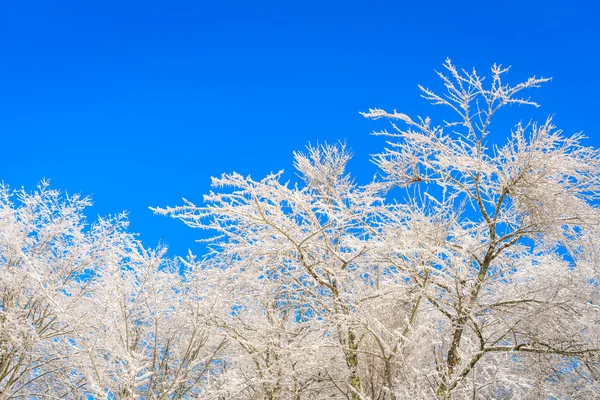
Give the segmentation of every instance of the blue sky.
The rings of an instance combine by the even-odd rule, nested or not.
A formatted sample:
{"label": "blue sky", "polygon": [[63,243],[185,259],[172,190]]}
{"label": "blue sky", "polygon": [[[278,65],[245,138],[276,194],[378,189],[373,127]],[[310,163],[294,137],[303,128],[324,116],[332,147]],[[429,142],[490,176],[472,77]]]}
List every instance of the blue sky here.
{"label": "blue sky", "polygon": [[34,188],[39,179],[49,178],[53,187],[93,196],[92,216],[129,211],[132,231],[139,232],[146,246],[166,241],[176,255],[199,247],[192,241],[200,235],[174,220],[153,216],[148,206],[178,205],[182,196],[198,203],[209,189],[209,177],[233,170],[257,178],[281,169],[291,172],[293,150],[300,150],[309,142],[346,140],[356,155],[349,168],[364,183],[376,172],[368,157],[383,148],[383,140],[368,134],[379,125],[357,114],[373,106],[435,117],[435,111],[419,98],[417,83],[435,87],[438,83],[433,73],[448,56],[459,66],[484,71],[495,62],[514,66],[509,75],[514,82],[532,75],[553,76],[553,81],[531,95],[543,105],[539,110],[522,109],[517,118],[543,118],[550,113],[567,133],[582,131],[590,137],[589,144],[600,145],[597,97],[600,92],[600,80],[597,73],[600,35],[596,2],[515,1],[493,2],[377,2],[328,1],[250,2],[59,1],[49,2],[20,0],[0,4],[0,179],[14,187]]}

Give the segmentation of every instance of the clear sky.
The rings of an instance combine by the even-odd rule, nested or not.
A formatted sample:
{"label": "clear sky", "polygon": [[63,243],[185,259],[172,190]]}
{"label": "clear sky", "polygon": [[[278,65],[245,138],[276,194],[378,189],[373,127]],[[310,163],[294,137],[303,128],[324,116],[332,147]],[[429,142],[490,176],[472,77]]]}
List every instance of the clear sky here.
{"label": "clear sky", "polygon": [[437,85],[434,72],[448,56],[459,66],[486,71],[494,62],[514,66],[509,75],[515,82],[534,74],[553,77],[553,82],[530,94],[543,105],[533,113],[523,109],[522,117],[554,115],[556,123],[568,133],[582,131],[590,137],[589,144],[600,146],[599,93],[600,7],[593,1],[386,1],[160,1],[16,1],[0,3],[0,179],[11,186],[32,189],[41,178],[49,178],[53,187],[93,196],[95,203],[89,216],[129,211],[132,230],[140,233],[146,246],[165,241],[176,255],[198,247],[192,240],[200,235],[177,221],[152,215],[147,206],[180,205],[182,196],[198,203],[209,189],[210,176],[233,171],[259,178],[271,171],[292,170],[292,151],[301,149],[309,142],[346,140],[356,155],[350,169],[364,183],[376,172],[368,157],[383,148],[383,140],[369,135],[377,124],[363,119],[357,112],[377,107],[423,115],[436,113],[419,96],[417,84]]}

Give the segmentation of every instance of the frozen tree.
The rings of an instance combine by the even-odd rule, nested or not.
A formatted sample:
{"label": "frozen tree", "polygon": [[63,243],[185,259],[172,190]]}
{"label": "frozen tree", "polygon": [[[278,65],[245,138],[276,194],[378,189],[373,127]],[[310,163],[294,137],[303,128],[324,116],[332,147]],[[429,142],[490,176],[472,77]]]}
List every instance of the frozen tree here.
{"label": "frozen tree", "polygon": [[201,312],[197,288],[178,273],[177,266],[163,257],[164,252],[143,249],[134,236],[125,230],[127,223],[124,216],[101,219],[90,225],[86,223],[83,211],[90,203],[89,199],[73,196],[63,196],[43,182],[36,192],[14,191],[5,186],[0,186],[0,398],[83,398],[87,396],[98,398],[183,398],[196,396],[216,372],[216,363],[219,353],[225,344],[218,336],[209,335]]}
{"label": "frozen tree", "polygon": [[63,200],[57,191],[50,190],[44,182],[36,193],[30,194],[20,190],[15,194],[5,186],[0,187],[0,390],[2,398],[33,397],[81,397],[86,383],[85,375],[77,368],[75,338],[77,334],[77,324],[73,324],[88,313],[85,300],[95,282],[92,271],[114,255],[110,246],[98,246],[103,242],[112,240],[120,235],[123,221],[119,219],[111,221],[103,220],[85,233],[81,230],[84,224],[82,210],[89,204],[88,200],[73,196]]}
{"label": "frozen tree", "polygon": [[389,118],[393,130],[375,133],[388,138],[388,148],[374,158],[382,173],[370,185],[356,185],[344,170],[350,155],[344,146],[309,147],[307,154],[297,153],[295,165],[302,181],[292,186],[278,172],[258,181],[234,173],[212,180],[218,191],[205,197],[204,207],[185,202],[184,206],[154,210],[182,220],[189,226],[214,231],[210,254],[194,265],[197,279],[206,283],[205,307],[210,308],[210,325],[231,344],[223,362],[227,365],[219,398],[315,399],[320,398],[386,399],[515,398],[593,398],[598,391],[600,341],[597,249],[599,214],[596,206],[600,179],[600,152],[582,145],[582,135],[566,136],[551,121],[519,123],[507,135],[491,129],[497,113],[506,106],[538,106],[522,93],[549,80],[534,77],[514,86],[503,82],[507,70],[494,65],[489,83],[473,71],[458,70],[448,59],[440,76],[447,92],[442,95],[421,86],[424,99],[447,108],[455,116],[435,124],[431,118],[412,118],[405,114],[374,109],[364,114],[367,118]]}
{"label": "frozen tree", "polygon": [[366,261],[367,242],[371,234],[370,219],[375,219],[382,200],[374,192],[357,187],[344,172],[350,154],[342,147],[326,146],[321,148],[309,148],[309,154],[296,153],[296,165],[305,185],[292,187],[281,181],[281,173],[271,174],[259,182],[233,173],[213,180],[214,186],[232,189],[207,196],[208,206],[198,207],[189,202],[184,206],[157,211],[180,217],[190,226],[213,229],[219,233],[213,244],[214,253],[206,260],[209,272],[207,280],[215,282],[215,302],[220,308],[217,324],[223,333],[236,340],[240,353],[231,359],[243,377],[240,390],[247,392],[250,399],[257,391],[268,398],[317,398],[328,393],[351,393],[356,399],[360,394],[359,339],[354,316],[358,298],[374,289],[370,278],[360,276],[372,271],[374,276],[378,267]]}
{"label": "frozen tree", "polygon": [[206,255],[168,260],[164,248],[147,249],[128,230],[124,214],[87,223],[83,211],[91,202],[86,198],[62,195],[44,183],[33,193],[0,186],[0,398],[210,399],[348,399],[355,400],[596,398],[600,390],[600,281],[598,276],[600,151],[584,146],[583,135],[564,135],[551,121],[519,123],[504,133],[497,116],[505,106],[538,106],[522,93],[549,80],[535,77],[513,86],[504,82],[508,70],[494,65],[489,82],[473,71],[458,70],[448,59],[439,75],[445,88],[443,95],[421,86],[422,96],[449,115],[440,121],[376,109],[363,114],[366,118],[390,120],[392,127],[375,134],[387,138],[387,148],[373,158],[380,171],[370,184],[358,185],[346,170],[351,155],[344,144],[316,146],[295,154],[297,184],[286,180],[282,171],[258,180],[232,173],[213,179],[214,189],[199,206],[187,201],[181,206],[153,209],[209,232]]}
{"label": "frozen tree", "polygon": [[388,245],[394,241],[383,241],[382,257],[404,271],[410,281],[421,288],[431,309],[426,316],[433,331],[426,349],[417,349],[424,356],[430,354],[434,357],[425,375],[435,387],[435,394],[441,398],[473,396],[532,398],[551,396],[590,396],[598,391],[598,269],[596,256],[599,216],[596,204],[600,180],[600,152],[581,145],[582,135],[564,136],[549,119],[542,123],[517,124],[504,145],[489,142],[492,118],[505,105],[538,105],[519,94],[548,80],[535,77],[513,87],[502,82],[506,70],[494,65],[490,84],[486,86],[476,72],[458,71],[448,59],[445,65],[448,75],[440,74],[447,91],[443,96],[422,87],[423,97],[435,104],[449,107],[457,117],[437,126],[428,118],[414,120],[404,114],[373,109],[364,115],[371,118],[385,117],[392,120],[394,131],[377,133],[390,138],[389,149],[374,158],[384,175],[384,185],[407,187],[419,184],[434,193],[413,204],[434,221],[435,231],[420,236],[414,250],[419,259],[391,252]]}
{"label": "frozen tree", "polygon": [[179,265],[163,258],[164,250],[152,251],[143,249],[136,243],[129,243],[133,248],[126,248],[125,259],[120,259],[118,263],[104,265],[98,273],[103,277],[94,294],[93,302],[86,307],[94,318],[85,320],[84,332],[77,343],[82,351],[91,353],[89,362],[83,369],[90,383],[89,390],[98,398],[109,392],[118,398],[195,398],[209,382],[217,369],[220,353],[225,346],[225,341],[219,335],[210,335],[200,299],[202,295],[195,282],[186,281],[179,273]]}

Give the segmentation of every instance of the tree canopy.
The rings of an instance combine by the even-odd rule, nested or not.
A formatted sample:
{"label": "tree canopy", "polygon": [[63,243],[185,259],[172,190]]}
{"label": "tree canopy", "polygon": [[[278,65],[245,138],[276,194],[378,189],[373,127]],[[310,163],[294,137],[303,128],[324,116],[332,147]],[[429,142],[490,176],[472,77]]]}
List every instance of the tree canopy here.
{"label": "tree canopy", "polygon": [[507,133],[495,131],[493,123],[506,106],[538,106],[526,93],[549,80],[534,77],[515,85],[504,83],[508,69],[495,64],[487,81],[474,70],[459,70],[448,59],[439,75],[446,90],[441,94],[420,85],[422,96],[433,105],[445,107],[454,117],[441,120],[373,109],[362,114],[369,119],[389,119],[390,129],[374,133],[386,139],[385,149],[372,157],[380,172],[368,184],[357,184],[346,168],[352,156],[345,144],[313,146],[294,154],[298,183],[290,183],[280,171],[257,180],[233,172],[212,180],[214,189],[200,206],[184,199],[184,205],[152,209],[210,233],[206,254],[168,260],[163,249],[146,249],[127,229],[124,215],[86,224],[82,211],[90,200],[61,194],[43,184],[33,193],[0,187],[0,398],[35,397],[97,398],[310,399],[392,400],[409,399],[480,399],[595,398],[600,390],[600,301],[597,252],[599,237],[600,151],[585,146],[582,134],[566,135],[555,127],[551,117],[541,122],[518,123]]}

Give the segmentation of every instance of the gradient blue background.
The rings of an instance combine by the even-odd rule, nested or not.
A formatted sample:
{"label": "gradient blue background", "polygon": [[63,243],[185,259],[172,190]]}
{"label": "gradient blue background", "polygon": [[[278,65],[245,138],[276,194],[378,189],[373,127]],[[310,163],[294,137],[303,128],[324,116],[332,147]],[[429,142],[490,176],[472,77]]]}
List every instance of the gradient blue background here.
{"label": "gradient blue background", "polygon": [[513,66],[510,76],[514,83],[533,74],[554,77],[553,81],[531,95],[544,105],[539,110],[522,109],[517,119],[555,114],[555,121],[568,133],[582,131],[590,137],[589,144],[600,145],[598,101],[599,7],[593,1],[413,2],[342,1],[252,2],[57,1],[53,2],[19,0],[0,4],[0,179],[14,187],[34,188],[39,179],[49,178],[53,187],[93,196],[96,205],[89,212],[91,217],[128,210],[133,231],[139,232],[146,246],[166,241],[174,255],[201,248],[192,241],[201,235],[175,220],[153,216],[148,206],[180,205],[182,196],[198,203],[209,189],[209,177],[234,170],[257,178],[284,168],[292,178],[292,151],[301,149],[309,142],[346,140],[356,155],[349,169],[364,183],[376,172],[368,157],[383,148],[383,140],[368,134],[382,124],[363,119],[357,112],[378,107],[431,116],[437,112],[420,99],[416,83],[439,87],[434,72],[448,56],[459,66],[486,71],[495,62]]}

